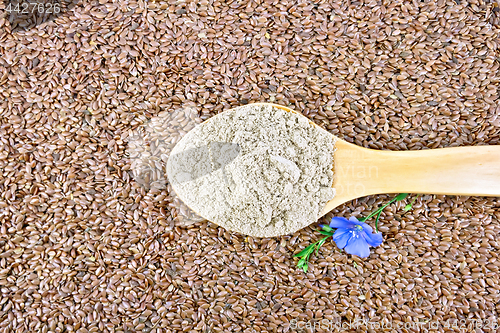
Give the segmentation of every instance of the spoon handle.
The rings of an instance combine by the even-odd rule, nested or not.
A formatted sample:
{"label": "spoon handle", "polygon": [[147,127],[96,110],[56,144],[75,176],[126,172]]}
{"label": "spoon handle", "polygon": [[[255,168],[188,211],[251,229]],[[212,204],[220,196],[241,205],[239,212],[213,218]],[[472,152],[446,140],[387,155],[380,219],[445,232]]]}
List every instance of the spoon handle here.
{"label": "spoon handle", "polygon": [[408,193],[483,196],[500,196],[500,145],[457,147],[421,150],[415,151],[383,151],[363,148],[338,139],[334,159],[334,186],[337,192],[336,198],[329,202],[323,212],[325,213],[336,206],[353,199],[367,195],[389,193]]}

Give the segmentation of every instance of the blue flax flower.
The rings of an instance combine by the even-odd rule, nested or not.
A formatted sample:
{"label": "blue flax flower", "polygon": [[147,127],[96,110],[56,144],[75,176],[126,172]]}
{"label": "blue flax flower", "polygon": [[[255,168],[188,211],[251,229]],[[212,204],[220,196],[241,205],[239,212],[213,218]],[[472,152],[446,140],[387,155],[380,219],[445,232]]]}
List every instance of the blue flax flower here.
{"label": "blue flax flower", "polygon": [[350,254],[356,255],[363,258],[368,257],[370,253],[369,246],[375,247],[380,245],[383,240],[381,233],[373,233],[372,229],[368,224],[358,221],[354,216],[348,219],[341,217],[333,217],[330,224],[330,228],[337,229],[332,237],[338,248],[343,249]]}

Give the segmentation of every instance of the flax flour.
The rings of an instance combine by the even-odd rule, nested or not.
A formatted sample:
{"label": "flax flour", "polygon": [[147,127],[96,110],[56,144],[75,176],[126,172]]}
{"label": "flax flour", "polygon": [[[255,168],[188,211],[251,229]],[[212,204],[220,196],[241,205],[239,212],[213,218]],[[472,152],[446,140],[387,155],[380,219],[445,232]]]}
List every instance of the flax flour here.
{"label": "flax flour", "polygon": [[334,135],[310,123],[306,117],[265,104],[249,104],[219,114],[209,119],[186,134],[173,149],[167,164],[167,176],[178,196],[194,211],[205,218],[225,228],[245,234],[260,237],[270,237],[292,233],[316,221],[326,202],[334,197],[336,191],[332,188],[333,172]]}

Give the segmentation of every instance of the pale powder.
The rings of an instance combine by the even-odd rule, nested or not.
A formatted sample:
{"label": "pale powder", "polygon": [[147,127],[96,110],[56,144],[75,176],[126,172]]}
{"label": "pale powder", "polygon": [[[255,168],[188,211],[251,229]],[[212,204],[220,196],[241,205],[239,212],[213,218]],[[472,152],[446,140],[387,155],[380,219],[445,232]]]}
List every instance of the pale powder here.
{"label": "pale powder", "polygon": [[267,105],[254,105],[250,104],[233,109],[214,116],[186,134],[173,149],[167,164],[167,175],[177,195],[193,210],[208,220],[228,229],[249,235],[260,237],[269,237],[292,233],[316,221],[326,202],[334,197],[335,191],[332,187],[333,179],[333,157],[335,144],[333,135],[313,124],[304,116]]}

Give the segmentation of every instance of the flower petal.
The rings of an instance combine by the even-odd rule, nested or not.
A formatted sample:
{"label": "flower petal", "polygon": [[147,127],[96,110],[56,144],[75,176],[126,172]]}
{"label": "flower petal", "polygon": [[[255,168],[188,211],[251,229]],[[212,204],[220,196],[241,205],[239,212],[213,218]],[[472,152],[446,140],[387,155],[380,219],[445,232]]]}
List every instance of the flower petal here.
{"label": "flower petal", "polygon": [[370,246],[375,247],[380,245],[383,241],[382,233],[370,233],[365,231],[367,230],[364,230],[360,232],[360,233],[364,239]]}
{"label": "flower petal", "polygon": [[337,229],[332,237],[332,238],[335,242],[338,248],[341,249],[345,247],[349,241],[352,235],[351,230],[343,228],[338,228],[340,229]]}
{"label": "flower petal", "polygon": [[333,228],[352,228],[357,224],[352,221],[345,219],[347,218],[339,217],[333,217],[330,223],[330,227]]}
{"label": "flower petal", "polygon": [[368,257],[370,253],[368,244],[367,243],[364,239],[363,237],[359,236],[357,237],[352,237],[349,241],[347,245],[344,249],[347,253],[359,256],[359,257],[364,258]]}

